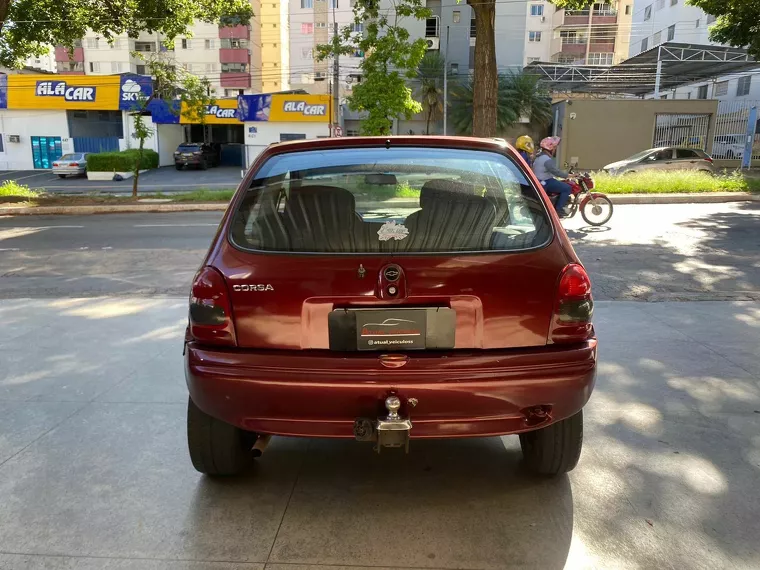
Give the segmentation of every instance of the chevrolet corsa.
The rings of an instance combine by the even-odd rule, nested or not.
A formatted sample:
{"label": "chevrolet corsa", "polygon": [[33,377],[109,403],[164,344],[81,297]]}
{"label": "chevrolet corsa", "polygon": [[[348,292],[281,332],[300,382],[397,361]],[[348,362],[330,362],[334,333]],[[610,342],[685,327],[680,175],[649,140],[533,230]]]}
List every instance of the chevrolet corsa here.
{"label": "chevrolet corsa", "polygon": [[414,439],[496,436],[518,433],[526,466],[537,474],[556,475],[574,469],[582,447],[582,410],[594,387],[597,352],[590,281],[539,183],[513,149],[500,140],[442,137],[391,137],[311,140],[272,145],[258,157],[231,202],[210,249],[192,284],[185,352],[186,378],[190,393],[187,423],[190,457],[197,471],[211,475],[236,474],[264,450],[271,435],[346,438],[372,443],[376,452],[391,448],[414,449]]}

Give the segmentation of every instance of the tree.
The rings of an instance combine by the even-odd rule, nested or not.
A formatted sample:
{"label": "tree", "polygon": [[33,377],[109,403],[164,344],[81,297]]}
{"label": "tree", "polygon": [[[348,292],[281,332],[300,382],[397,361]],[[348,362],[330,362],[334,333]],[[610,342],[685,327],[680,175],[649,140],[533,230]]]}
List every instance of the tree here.
{"label": "tree", "polygon": [[717,17],[716,23],[710,27],[710,39],[715,42],[726,43],[736,47],[746,47],[749,53],[757,59],[760,59],[760,7],[760,3],[756,0],[689,0],[689,3],[703,10],[707,13]]}
{"label": "tree", "polygon": [[475,56],[474,60],[475,68],[472,85],[473,96],[472,105],[472,135],[482,137],[491,137],[496,136],[498,100],[498,74],[495,51],[495,0],[466,0],[474,12],[476,27],[476,33]]}
{"label": "tree", "polygon": [[195,20],[218,24],[224,17],[226,23],[248,23],[253,15],[249,0],[0,0],[0,64],[12,68],[20,67],[27,58],[44,53],[49,45],[63,45],[70,48],[90,30],[108,41],[123,33],[136,38],[141,31],[161,34],[169,45],[178,35],[186,35]]}
{"label": "tree", "polygon": [[[356,0],[353,9],[355,26],[346,26],[333,38],[331,43],[317,46],[317,57],[320,61],[335,55],[348,55],[357,52],[364,54],[360,67],[362,76],[361,81],[355,85],[347,101],[351,110],[368,113],[361,125],[361,133],[367,135],[390,135],[394,118],[402,116],[410,120],[413,115],[422,111],[422,105],[412,97],[412,92],[405,82],[415,77],[418,66],[426,52],[426,41],[420,38],[412,42],[408,30],[401,25],[401,21],[406,18],[424,19],[432,13],[423,6],[422,0],[395,0],[392,11],[380,11],[380,0]],[[360,33],[355,32],[356,28],[364,31]]]}
{"label": "tree", "polygon": [[445,59],[441,56],[439,52],[432,51],[425,54],[418,67],[417,74],[419,85],[416,91],[416,95],[421,101],[426,111],[426,134],[430,135],[430,124],[431,120],[436,120],[442,116],[444,103],[443,96],[443,80],[445,69]]}
{"label": "tree", "polygon": [[[498,75],[497,85],[497,110],[493,136],[504,133],[507,129],[517,123],[521,118],[528,117],[533,125],[547,125],[551,119],[551,98],[542,86],[536,76],[515,72]],[[473,82],[466,80],[462,83],[455,84],[452,90],[453,103],[451,116],[453,126],[458,134],[472,134],[474,130],[474,116],[472,110],[475,96]]]}
{"label": "tree", "polygon": [[146,63],[154,82],[152,92],[148,97],[140,92],[130,113],[133,120],[133,135],[138,141],[138,158],[134,166],[132,196],[137,198],[140,170],[144,163],[144,142],[153,135],[153,128],[146,123],[145,117],[149,115],[149,104],[155,99],[167,101],[171,110],[182,114],[184,118],[192,122],[199,122],[204,126],[208,106],[214,103],[211,93],[210,81],[206,77],[200,78],[182,70],[177,70],[176,66],[160,58],[144,59],[140,53],[133,53],[134,57],[142,58]]}

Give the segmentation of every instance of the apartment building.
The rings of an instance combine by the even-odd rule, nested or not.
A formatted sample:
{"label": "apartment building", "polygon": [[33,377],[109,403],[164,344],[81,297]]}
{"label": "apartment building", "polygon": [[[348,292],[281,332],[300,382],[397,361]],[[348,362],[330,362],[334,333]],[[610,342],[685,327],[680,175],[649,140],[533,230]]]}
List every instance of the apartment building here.
{"label": "apartment building", "polygon": [[25,61],[25,67],[50,73],[55,73],[57,70],[57,64],[53,48],[51,46],[46,53],[39,56],[32,56]]}
{"label": "apartment building", "polygon": [[[315,94],[326,94],[331,92],[334,72],[331,60],[316,61],[317,46],[331,41],[336,24],[340,34],[346,26],[350,26],[355,33],[363,32],[362,26],[353,25],[354,16],[351,0],[291,0],[289,5],[290,79],[291,89],[302,89]],[[364,54],[357,51],[348,56],[342,56],[339,60],[340,95],[348,95],[360,74],[359,69]]]}
{"label": "apartment building", "polygon": [[259,0],[252,0],[255,15],[248,24],[224,26],[199,22],[194,25],[190,35],[176,38],[171,48],[159,34],[141,33],[136,39],[122,35],[109,42],[93,33],[89,33],[70,50],[60,46],[55,48],[55,60],[58,73],[72,75],[106,75],[124,73],[144,74],[148,72],[145,60],[133,54],[137,52],[149,57],[159,57],[175,64],[196,75],[208,78],[217,96],[230,97],[245,94],[289,90],[289,46],[287,12],[288,0],[270,0],[265,4]]}
{"label": "apartment building", "polygon": [[606,3],[595,3],[582,10],[571,10],[557,9],[552,3],[542,0],[531,0],[525,8],[526,29],[525,34],[525,64],[541,61],[580,65],[613,65],[621,62],[628,57],[634,0],[616,0]]}
{"label": "apartment building", "polygon": [[[630,56],[649,50],[669,41],[683,43],[710,45],[721,45],[709,40],[709,28],[715,21],[715,17],[694,6],[687,4],[685,0],[635,0],[630,49]],[[698,82],[680,87],[673,91],[661,94],[661,98],[698,99],[716,99],[727,102],[732,101],[739,103],[760,100],[760,69],[754,71],[715,77],[707,81]]]}

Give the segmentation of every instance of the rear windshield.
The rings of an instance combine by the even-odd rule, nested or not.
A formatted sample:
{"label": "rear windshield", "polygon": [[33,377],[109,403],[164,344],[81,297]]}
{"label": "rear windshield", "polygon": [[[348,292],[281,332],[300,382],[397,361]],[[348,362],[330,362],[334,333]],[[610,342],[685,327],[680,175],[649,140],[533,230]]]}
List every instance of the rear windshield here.
{"label": "rear windshield", "polygon": [[430,253],[468,251],[517,250],[541,246],[550,241],[552,230],[544,205],[517,165],[507,157],[495,152],[411,147],[374,147],[296,152],[272,156],[259,170],[233,218],[231,237],[234,244],[245,249],[292,252],[384,253]]}
{"label": "rear windshield", "polygon": [[82,155],[80,154],[64,154],[59,160],[62,161],[82,160]]}
{"label": "rear windshield", "polygon": [[196,150],[201,147],[201,143],[185,143],[187,144],[182,144],[178,147],[179,149]]}

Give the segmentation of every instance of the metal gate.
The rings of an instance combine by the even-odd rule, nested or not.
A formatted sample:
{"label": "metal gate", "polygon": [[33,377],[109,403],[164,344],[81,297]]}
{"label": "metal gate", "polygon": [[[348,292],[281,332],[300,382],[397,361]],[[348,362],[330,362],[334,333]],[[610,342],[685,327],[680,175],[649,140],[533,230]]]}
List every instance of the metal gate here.
{"label": "metal gate", "polygon": [[710,114],[656,114],[653,144],[654,147],[673,146],[679,146],[695,148],[705,150],[707,146],[707,137],[709,128]]}
{"label": "metal gate", "polygon": [[[740,160],[744,151],[748,128],[748,123],[751,107],[760,107],[760,101],[746,101],[734,100],[732,101],[720,101],[716,118],[715,131],[712,154],[714,158],[730,160]],[[760,160],[760,119],[755,126],[752,157],[753,160]]]}
{"label": "metal gate", "polygon": [[92,153],[107,152],[119,152],[119,137],[72,137],[74,147],[74,151],[79,153],[86,152]]}

